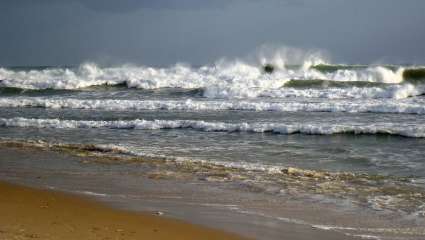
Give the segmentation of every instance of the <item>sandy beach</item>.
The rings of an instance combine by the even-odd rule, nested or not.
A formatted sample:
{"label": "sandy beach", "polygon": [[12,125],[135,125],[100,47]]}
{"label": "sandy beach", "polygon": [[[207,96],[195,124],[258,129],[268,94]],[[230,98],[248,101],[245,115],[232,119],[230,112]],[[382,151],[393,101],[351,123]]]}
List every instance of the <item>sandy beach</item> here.
{"label": "sandy beach", "polygon": [[[254,215],[236,212],[228,208],[242,203],[232,193],[220,191],[220,195],[210,186],[204,184],[200,185],[185,181],[148,179],[139,175],[135,176],[127,170],[121,169],[121,174],[116,174],[116,171],[105,173],[106,169],[116,165],[87,163],[98,158],[80,157],[53,151],[30,148],[2,147],[0,149],[0,213],[0,240],[7,239],[192,239],[292,239],[307,240],[315,238],[331,240],[356,239],[334,231],[325,231],[313,228],[308,225],[292,223],[260,215]],[[300,208],[290,204],[281,209],[290,216],[313,215],[304,207]],[[242,194],[241,200],[260,204],[260,209],[272,203],[265,199],[254,199],[251,194]],[[163,215],[158,217],[157,213],[162,211]],[[276,212],[276,207],[269,207]],[[324,218],[323,213],[316,213]],[[294,209],[289,211],[283,209]]]}
{"label": "sandy beach", "polygon": [[425,44],[425,13],[425,0],[388,1],[272,0],[257,1],[193,0],[125,1],[101,0],[0,0],[2,37],[0,44],[0,240],[120,240],[194,239],[323,240],[425,240]]}
{"label": "sandy beach", "polygon": [[9,239],[71,239],[156,239],[243,239],[235,235],[185,223],[177,220],[168,219],[152,215],[127,212],[113,209],[93,201],[55,192],[33,189],[21,186],[0,182],[0,239],[4,240]]}

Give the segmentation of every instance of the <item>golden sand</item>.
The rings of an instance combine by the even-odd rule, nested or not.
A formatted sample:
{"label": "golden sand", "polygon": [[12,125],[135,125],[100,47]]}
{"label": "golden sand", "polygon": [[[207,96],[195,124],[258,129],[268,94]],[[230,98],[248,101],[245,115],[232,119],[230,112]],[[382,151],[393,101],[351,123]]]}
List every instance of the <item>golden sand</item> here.
{"label": "golden sand", "polygon": [[55,239],[66,240],[87,239],[100,240],[163,239],[200,239],[204,240],[221,239],[243,239],[235,235],[180,221],[147,214],[141,214],[113,209],[100,203],[61,193],[34,189],[0,182],[0,240],[26,239],[39,239],[48,240]]}

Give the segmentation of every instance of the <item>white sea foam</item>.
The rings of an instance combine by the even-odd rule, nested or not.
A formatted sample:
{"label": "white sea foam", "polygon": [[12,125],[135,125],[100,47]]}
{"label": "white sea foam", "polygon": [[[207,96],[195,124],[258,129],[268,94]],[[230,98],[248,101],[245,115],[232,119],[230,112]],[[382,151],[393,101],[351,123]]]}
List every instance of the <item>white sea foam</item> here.
{"label": "white sea foam", "polygon": [[308,71],[307,74],[313,74],[310,76],[305,76],[306,79],[310,78],[311,79],[327,79],[337,81],[364,81],[369,82],[392,83],[401,83],[403,80],[403,74],[404,68],[400,68],[395,71],[389,69],[381,66],[377,66],[375,67],[371,67],[364,69],[356,70],[352,70],[344,69],[335,71],[337,72],[323,74],[317,71]]}
{"label": "white sea foam", "polygon": [[353,100],[338,100],[315,102],[306,102],[302,101],[292,102],[281,102],[240,100],[194,100],[190,99],[186,100],[129,100],[107,99],[88,99],[62,98],[26,97],[17,97],[13,98],[0,98],[0,107],[30,107],[53,108],[58,109],[62,108],[79,109],[90,109],[116,111],[158,110],[181,111],[217,111],[230,110],[253,111],[302,112],[348,112],[357,113],[361,112],[384,113],[424,114],[425,114],[425,101],[421,99],[407,99],[403,100],[385,99]]}
{"label": "white sea foam", "polygon": [[[166,68],[157,68],[141,66],[124,66],[102,68],[92,63],[83,64],[76,69],[66,68],[58,68],[24,71],[0,68],[0,86],[27,89],[76,89],[99,85],[110,85],[125,84],[129,87],[147,89],[170,88],[178,88],[189,89],[200,88],[204,89],[204,96],[210,98],[254,98],[260,96],[286,97],[287,95],[302,96],[313,96],[337,98],[344,97],[388,97],[401,98],[417,94],[413,86],[392,87],[388,90],[375,88],[370,90],[355,89],[347,90],[332,90],[328,93],[324,92],[304,91],[283,88],[284,84],[292,79],[300,80],[323,79],[333,81],[362,81],[378,83],[401,83],[403,79],[403,68],[392,70],[380,66],[361,69],[343,69],[332,72],[322,72],[310,67],[322,61],[314,55],[305,56],[299,68],[285,68],[286,61],[279,56],[274,56],[262,59],[259,63],[251,63],[243,60],[223,61],[197,68],[193,68],[187,65],[179,64]],[[264,74],[261,63],[272,62],[276,64],[277,70],[272,74]]]}
{"label": "white sea foam", "polygon": [[100,193],[89,191],[74,191],[74,192],[82,194],[87,195],[98,197],[106,197],[110,196],[108,194]]}
{"label": "white sea foam", "polygon": [[358,87],[342,88],[325,88],[321,89],[309,88],[305,89],[287,88],[273,89],[265,91],[258,95],[265,97],[282,98],[302,97],[305,98],[317,98],[340,99],[348,98],[351,99],[374,99],[383,98],[402,99],[410,97],[417,96],[421,95],[425,93],[425,87],[421,86],[415,86],[411,84],[402,84],[400,85],[391,85],[384,88],[380,87],[370,87],[362,88]]}
{"label": "white sea foam", "polygon": [[212,131],[229,132],[246,132],[261,133],[268,132],[278,134],[296,134],[294,133],[309,134],[326,135],[346,133],[359,134],[384,134],[397,135],[409,137],[425,137],[425,125],[421,124],[412,125],[406,124],[385,123],[377,124],[340,124],[318,123],[303,124],[265,123],[249,123],[245,122],[239,123],[211,122],[192,120],[146,120],[140,119],[125,121],[121,120],[115,121],[95,121],[73,120],[47,119],[19,118],[0,118],[0,126],[7,127],[21,127],[75,129],[76,128],[99,128],[122,129],[142,129],[146,130],[163,129],[191,129],[208,132]]}

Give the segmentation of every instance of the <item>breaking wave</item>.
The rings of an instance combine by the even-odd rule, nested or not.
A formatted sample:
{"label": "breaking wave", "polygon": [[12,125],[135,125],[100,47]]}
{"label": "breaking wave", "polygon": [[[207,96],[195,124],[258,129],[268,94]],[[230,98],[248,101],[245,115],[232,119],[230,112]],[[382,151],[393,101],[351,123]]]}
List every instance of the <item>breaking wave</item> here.
{"label": "breaking wave", "polygon": [[21,127],[44,128],[76,129],[79,128],[95,128],[152,130],[161,129],[190,129],[207,132],[242,132],[261,133],[290,134],[308,134],[321,135],[344,134],[385,134],[420,138],[425,137],[425,125],[417,124],[418,125],[389,123],[363,124],[359,125],[353,124],[341,124],[319,123],[302,124],[268,123],[250,123],[244,122],[240,123],[210,122],[194,120],[146,120],[140,119],[124,121],[125,120],[111,121],[96,121],[74,120],[46,119],[23,118],[18,117],[16,118],[0,118],[0,126],[5,127]]}
{"label": "breaking wave", "polygon": [[114,111],[162,110],[177,111],[221,111],[230,110],[253,111],[299,112],[328,112],[375,113],[425,114],[425,101],[416,100],[404,101],[389,99],[380,99],[364,101],[342,100],[338,100],[319,102],[280,102],[258,101],[241,100],[223,101],[212,100],[208,101],[187,99],[189,100],[142,100],[94,99],[56,98],[28,97],[20,97],[18,98],[0,98],[0,107],[30,107],[60,109],[88,109]]}
{"label": "breaking wave", "polygon": [[[194,67],[184,64],[178,64],[169,67],[161,68],[125,65],[114,67],[100,67],[93,63],[86,63],[74,68],[70,67],[53,67],[28,69],[24,68],[0,68],[0,87],[8,89],[0,92],[15,92],[19,93],[19,89],[27,89],[38,90],[45,89],[68,90],[82,89],[94,86],[124,86],[129,88],[150,89],[172,88],[189,89],[203,89],[203,96],[209,98],[252,98],[270,95],[269,92],[283,91],[282,94],[270,94],[279,97],[286,97],[285,89],[311,88],[354,88],[353,95],[360,91],[368,91],[367,88],[372,88],[376,91],[384,91],[388,89],[403,88],[403,86],[393,86],[402,83],[415,87],[424,83],[425,75],[425,68],[411,68],[399,66],[330,65],[326,65],[326,61],[319,54],[313,53],[304,54],[294,53],[278,53],[259,55],[255,61],[237,59],[232,61],[220,60],[213,64],[199,67]],[[266,64],[273,64],[275,70],[271,73],[266,73],[262,67]],[[296,60],[296,65],[291,65],[291,57]],[[387,94],[372,96],[373,97],[387,97]],[[360,93],[361,97],[368,96]],[[324,95],[318,93],[312,95]],[[405,95],[411,96],[417,93]],[[354,89],[359,88],[367,90]]]}
{"label": "breaking wave", "polygon": [[258,96],[262,97],[283,98],[292,98],[296,97],[309,98],[347,99],[377,99],[382,98],[401,99],[423,95],[425,92],[425,86],[417,86],[410,84],[402,84],[398,85],[391,85],[384,88],[380,87],[359,87],[339,88],[335,87],[325,88],[305,88],[301,89],[292,87],[268,90],[263,92]]}

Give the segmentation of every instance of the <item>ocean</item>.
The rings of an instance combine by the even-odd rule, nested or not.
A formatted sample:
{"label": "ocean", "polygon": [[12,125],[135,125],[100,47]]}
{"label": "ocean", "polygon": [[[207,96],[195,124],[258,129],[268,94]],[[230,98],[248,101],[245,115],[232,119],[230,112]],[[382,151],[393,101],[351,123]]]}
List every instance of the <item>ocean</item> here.
{"label": "ocean", "polygon": [[[372,64],[368,65],[333,64],[323,61],[306,59],[296,64],[286,64],[275,59],[268,59],[257,62],[238,60],[225,60],[205,66],[192,66],[180,63],[166,67],[155,67],[132,65],[101,66],[93,63],[85,63],[78,66],[0,67],[0,137],[3,145],[11,144],[53,149],[57,151],[113,155],[119,171],[129,158],[146,162],[158,163],[154,173],[157,178],[173,179],[190,178],[213,183],[219,188],[231,185],[235,189],[278,199],[297,196],[308,201],[312,200],[326,203],[341,209],[358,208],[390,218],[404,219],[411,224],[423,224],[425,215],[425,66]],[[275,68],[270,74],[262,68],[269,61]],[[390,231],[365,231],[373,237]],[[327,229],[345,230],[338,227],[315,225]]]}

